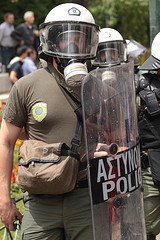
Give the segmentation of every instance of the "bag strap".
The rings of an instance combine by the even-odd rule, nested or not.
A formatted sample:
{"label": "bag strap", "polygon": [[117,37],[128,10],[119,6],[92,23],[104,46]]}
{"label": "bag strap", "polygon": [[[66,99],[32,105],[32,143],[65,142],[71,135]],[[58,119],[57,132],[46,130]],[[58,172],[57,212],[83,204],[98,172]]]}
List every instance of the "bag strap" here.
{"label": "bag strap", "polygon": [[81,104],[79,100],[75,97],[63,86],[59,84],[60,86],[69,96],[75,103],[77,106],[80,106]]}
{"label": "bag strap", "polygon": [[81,143],[82,127],[82,108],[81,104],[67,89],[62,86],[61,86],[64,90],[75,103],[78,107],[74,112],[76,114],[77,118],[77,122],[75,132],[73,138],[72,137],[71,144],[70,155],[76,156],[76,157],[80,158],[79,154],[78,153],[78,149]]}
{"label": "bag strap", "polygon": [[[65,83],[64,78],[60,73],[58,73],[54,66],[50,63],[49,63],[47,67],[49,71],[56,81],[59,87],[60,88],[64,95],[67,99],[67,100],[74,110],[76,109],[76,107],[80,105],[80,101],[70,92],[73,92],[73,90]],[[69,95],[69,99],[68,97]],[[74,103],[74,107],[73,105]]]}
{"label": "bag strap", "polygon": [[80,156],[78,152],[79,147],[81,143],[82,128],[82,124],[78,119],[77,117],[77,122],[75,132],[73,137],[71,141],[70,155],[74,156],[79,160],[80,160]]}
{"label": "bag strap", "polygon": [[50,72],[57,82],[57,83],[65,92],[72,100],[76,105],[78,108],[75,109],[74,112],[75,113],[77,117],[77,121],[75,130],[74,135],[71,141],[70,155],[74,156],[79,159],[80,159],[80,157],[78,153],[78,149],[81,143],[82,127],[82,107],[80,101],[75,97],[62,85],[58,82],[54,73],[52,70],[53,65],[48,65],[48,68]]}
{"label": "bag strap", "polygon": [[60,85],[60,86],[66,93],[66,95],[67,93],[69,97],[74,101],[78,108],[75,109],[74,112],[76,115],[79,121],[82,122],[82,107],[80,101],[76,98],[64,87]]}
{"label": "bag strap", "polygon": [[67,89],[61,85],[60,85],[69,96],[75,103],[78,107],[78,108],[74,110],[75,115],[76,113],[77,118],[77,122],[75,131],[74,136],[71,141],[71,147],[70,152],[71,150],[71,155],[77,155],[78,153],[78,157],[79,159],[78,149],[81,143],[82,127],[82,108],[81,104]]}

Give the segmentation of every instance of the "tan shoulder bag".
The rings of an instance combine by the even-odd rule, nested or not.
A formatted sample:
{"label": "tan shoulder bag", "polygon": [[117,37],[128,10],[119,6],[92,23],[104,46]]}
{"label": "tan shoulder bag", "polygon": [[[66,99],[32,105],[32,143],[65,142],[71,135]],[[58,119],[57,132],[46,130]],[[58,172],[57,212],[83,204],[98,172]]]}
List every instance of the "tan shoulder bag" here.
{"label": "tan shoulder bag", "polygon": [[77,124],[74,138],[72,140],[71,149],[64,143],[58,143],[48,144],[44,142],[36,140],[25,140],[20,147],[19,152],[19,157],[18,164],[19,166],[18,171],[18,175],[16,181],[18,185],[21,189],[29,192],[35,194],[61,194],[72,191],[74,188],[77,180],[77,176],[79,168],[79,163],[80,157],[78,153],[78,148],[80,144],[81,130],[81,125],[78,121]]}

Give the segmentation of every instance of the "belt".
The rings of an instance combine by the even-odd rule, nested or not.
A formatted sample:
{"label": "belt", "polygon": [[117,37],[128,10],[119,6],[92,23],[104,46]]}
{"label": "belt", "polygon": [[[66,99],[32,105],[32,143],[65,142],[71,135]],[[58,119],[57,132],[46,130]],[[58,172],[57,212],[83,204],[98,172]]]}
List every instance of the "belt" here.
{"label": "belt", "polygon": [[88,188],[88,180],[83,180],[85,181],[80,181],[76,183],[75,188]]}
{"label": "belt", "polygon": [[149,167],[150,167],[148,156],[145,154],[144,153],[141,157],[141,167],[144,169],[148,168]]}

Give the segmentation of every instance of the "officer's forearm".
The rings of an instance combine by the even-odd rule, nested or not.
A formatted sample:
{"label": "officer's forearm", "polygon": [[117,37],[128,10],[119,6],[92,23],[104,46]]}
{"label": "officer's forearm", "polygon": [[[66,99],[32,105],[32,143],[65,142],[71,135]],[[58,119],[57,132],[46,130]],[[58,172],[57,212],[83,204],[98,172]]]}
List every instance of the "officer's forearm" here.
{"label": "officer's forearm", "polygon": [[0,202],[3,198],[4,201],[10,201],[10,190],[11,174],[12,170],[13,152],[13,148],[5,144],[1,141],[0,144]]}

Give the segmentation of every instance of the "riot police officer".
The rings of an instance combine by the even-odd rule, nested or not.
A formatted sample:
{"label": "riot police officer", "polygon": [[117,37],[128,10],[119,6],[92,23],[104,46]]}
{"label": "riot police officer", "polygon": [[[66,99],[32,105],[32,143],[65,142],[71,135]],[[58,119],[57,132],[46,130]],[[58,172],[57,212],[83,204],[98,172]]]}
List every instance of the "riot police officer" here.
{"label": "riot police officer", "polygon": [[[80,102],[80,97],[81,81],[87,72],[85,65],[86,59],[91,59],[95,57],[98,43],[99,27],[95,23],[93,16],[86,8],[78,4],[70,3],[65,3],[57,6],[50,11],[46,17],[44,22],[40,26],[40,33],[41,49],[39,49],[39,57],[47,61],[48,67],[39,69],[19,80],[13,87],[9,97],[3,118],[1,127],[0,144],[0,190],[0,213],[1,219],[5,226],[11,230],[15,230],[13,224],[13,219],[15,216],[22,221],[22,215],[15,206],[11,203],[10,194],[10,176],[12,168],[12,158],[15,142],[23,126],[25,126],[27,140],[39,140],[49,144],[59,142],[64,142],[70,145],[76,126],[76,118],[73,99]],[[57,195],[49,194],[32,194],[28,191],[24,195],[25,211],[21,228],[20,239],[62,239],[74,239],[79,240],[88,239],[92,240],[92,231],[90,201],[87,180],[87,173],[86,169],[78,173],[77,179],[77,183],[72,192]],[[85,162],[85,150],[83,136],[82,138],[80,154]],[[70,94],[66,96],[63,90]],[[76,198],[76,193],[80,194]],[[73,98],[70,98],[71,94]]]}
{"label": "riot police officer", "polygon": [[146,72],[141,74],[138,81],[136,81],[136,85],[138,108],[138,119],[139,131],[141,142],[141,156],[142,172],[142,176],[144,191],[144,204],[145,216],[147,235],[147,240],[152,240],[156,239],[156,235],[160,234],[160,162],[159,158],[160,150],[160,48],[159,44],[160,40],[160,31],[155,37],[152,44],[151,49],[151,55],[144,63],[139,69]]}
{"label": "riot police officer", "polygon": [[[133,188],[133,182],[141,179],[140,174],[140,155],[138,150],[136,158],[138,173],[131,183],[122,184],[123,190],[113,188],[118,186],[120,174],[116,175],[119,171],[117,166],[113,159],[118,159],[121,153],[125,155],[125,160],[128,152],[128,156],[135,155],[131,153],[136,145],[139,149],[139,143],[136,108],[135,100],[133,63],[126,63],[126,44],[121,35],[117,30],[109,28],[105,28],[100,31],[98,48],[96,58],[93,64],[98,68],[90,72],[83,82],[82,99],[85,118],[86,139],[88,154],[91,184],[92,208],[95,233],[95,239],[121,239],[125,240],[132,239],[146,239],[145,226],[143,212],[143,199],[141,187],[141,180],[138,187],[135,183],[134,188],[135,192],[129,193],[123,191],[125,189],[129,191],[131,184]],[[113,154],[108,150],[112,146],[116,147]],[[114,161],[110,163],[111,169],[108,168],[107,163],[110,158]],[[113,173],[111,182],[107,182],[110,178],[108,172]],[[134,164],[134,160],[129,157],[129,162]],[[102,168],[108,171],[102,173]],[[105,227],[103,228],[101,224],[102,220]],[[127,179],[131,179],[126,172]],[[102,178],[97,179],[101,174]],[[101,168],[101,162],[104,167]],[[122,165],[120,168],[124,169]],[[105,189],[107,193],[105,196]],[[105,188],[104,185],[109,187]],[[103,164],[103,159],[105,163]]]}

